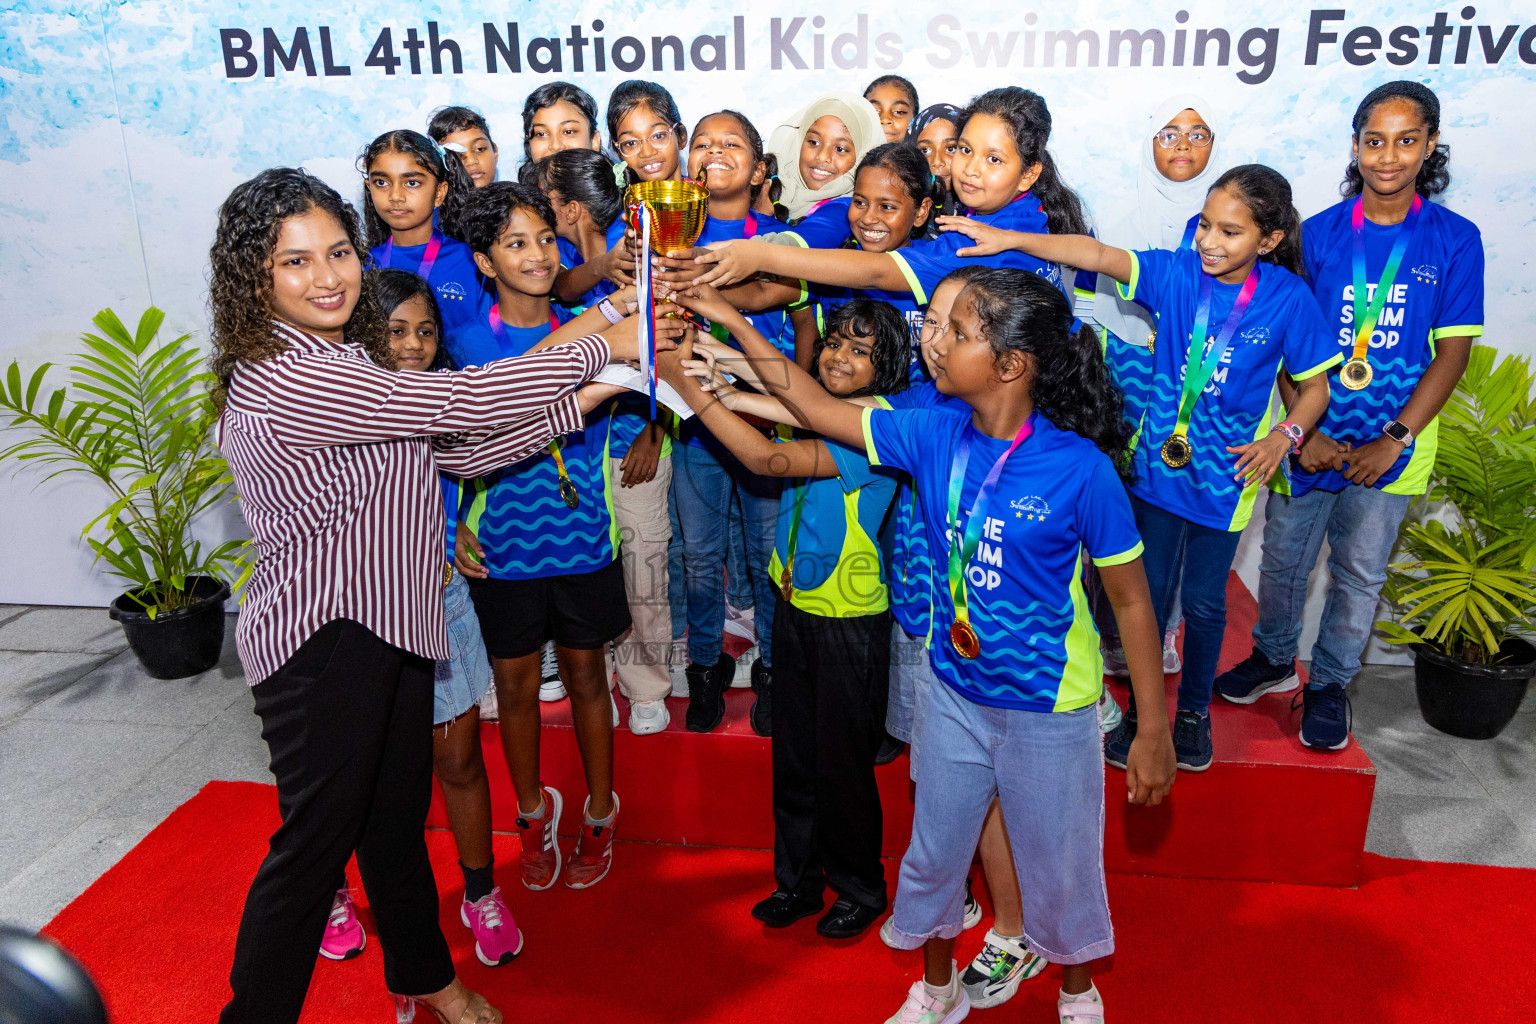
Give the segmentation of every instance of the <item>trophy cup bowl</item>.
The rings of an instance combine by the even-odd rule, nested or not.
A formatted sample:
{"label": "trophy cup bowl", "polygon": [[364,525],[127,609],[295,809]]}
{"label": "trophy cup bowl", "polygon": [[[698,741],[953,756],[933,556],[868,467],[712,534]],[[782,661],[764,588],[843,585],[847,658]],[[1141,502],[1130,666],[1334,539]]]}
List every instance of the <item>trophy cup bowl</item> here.
{"label": "trophy cup bowl", "polygon": [[638,209],[642,204],[650,208],[652,222],[650,245],[652,253],[664,255],[673,250],[693,248],[706,222],[709,191],[703,183],[689,179],[642,182],[629,186],[625,194],[625,203],[631,226],[638,230]]}

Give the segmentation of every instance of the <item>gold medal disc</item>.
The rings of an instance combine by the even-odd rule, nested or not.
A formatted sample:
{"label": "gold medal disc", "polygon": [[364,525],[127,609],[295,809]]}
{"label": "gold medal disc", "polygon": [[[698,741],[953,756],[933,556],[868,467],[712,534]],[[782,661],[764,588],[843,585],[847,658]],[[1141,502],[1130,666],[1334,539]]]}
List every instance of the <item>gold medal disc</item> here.
{"label": "gold medal disc", "polygon": [[559,491],[562,499],[567,507],[571,509],[577,508],[580,501],[579,494],[574,484],[567,477],[561,477],[559,484]]}
{"label": "gold medal disc", "polygon": [[1352,357],[1344,363],[1340,373],[1340,381],[1347,389],[1356,391],[1364,389],[1371,383],[1374,375],[1373,370],[1369,362],[1364,357]]}
{"label": "gold medal disc", "polygon": [[964,658],[971,659],[978,657],[981,652],[981,644],[975,631],[968,621],[956,620],[950,628],[950,641],[957,653]]}
{"label": "gold medal disc", "polygon": [[1170,468],[1179,469],[1189,464],[1192,458],[1192,447],[1186,436],[1176,433],[1169,436],[1161,446],[1161,458]]}
{"label": "gold medal disc", "polygon": [[785,601],[790,601],[793,593],[792,570],[790,567],[786,567],[781,574],[780,585],[780,593]]}

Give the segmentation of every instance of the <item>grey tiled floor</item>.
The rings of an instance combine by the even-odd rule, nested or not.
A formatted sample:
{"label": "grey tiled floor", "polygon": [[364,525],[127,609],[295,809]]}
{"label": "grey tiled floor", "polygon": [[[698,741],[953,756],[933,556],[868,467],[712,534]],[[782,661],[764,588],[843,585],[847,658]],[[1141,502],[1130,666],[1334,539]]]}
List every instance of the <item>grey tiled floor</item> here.
{"label": "grey tiled floor", "polygon": [[[250,695],[234,655],[230,619],[223,659],[215,669],[190,680],[160,681],[146,677],[125,647],[120,630],[100,609],[0,607],[0,920],[40,928],[179,805],[211,779],[271,781]],[[1536,698],[1531,698],[1501,738],[1484,742],[1457,740],[1433,731],[1420,720],[1413,694],[1411,668],[1368,668],[1352,687],[1355,736],[1377,764],[1379,775],[1366,847],[1382,855],[1536,867]]]}

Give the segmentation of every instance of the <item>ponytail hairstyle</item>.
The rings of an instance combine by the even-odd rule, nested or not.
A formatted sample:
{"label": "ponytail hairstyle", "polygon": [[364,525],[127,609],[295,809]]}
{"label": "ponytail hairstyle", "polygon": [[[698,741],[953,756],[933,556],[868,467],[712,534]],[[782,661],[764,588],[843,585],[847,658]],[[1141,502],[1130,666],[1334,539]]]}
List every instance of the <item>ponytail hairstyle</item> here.
{"label": "ponytail hairstyle", "polygon": [[[1429,88],[1417,82],[1403,80],[1386,83],[1368,93],[1356,109],[1352,123],[1352,134],[1356,145],[1374,107],[1393,99],[1406,99],[1417,106],[1431,136],[1437,135],[1440,129],[1440,103],[1436,94]],[[1437,142],[1434,151],[1425,158],[1415,179],[1415,191],[1426,200],[1441,194],[1449,187],[1451,180],[1449,169],[1450,146]],[[1340,188],[1343,198],[1354,198],[1363,192],[1363,179],[1356,162],[1351,160]]]}
{"label": "ponytail hairstyle", "polygon": [[890,74],[878,77],[869,83],[862,95],[867,101],[871,92],[882,86],[891,85],[896,87],[905,93],[914,115],[920,110],[917,91],[915,85],[908,79],[899,75]]}
{"label": "ponytail hairstyle", "polygon": [[888,171],[900,180],[914,203],[914,207],[920,208],[924,199],[931,200],[931,210],[924,224],[914,226],[910,237],[914,239],[927,237],[934,218],[938,215],[947,192],[942,182],[932,174],[927,160],[915,144],[909,142],[884,143],[869,151],[855,169],[855,183],[859,173],[868,168],[876,168]]}
{"label": "ponytail hairstyle", "polygon": [[[777,197],[774,190],[782,189],[777,180],[777,157],[766,153],[761,135],[747,116],[733,109],[723,109],[701,117],[694,127],[694,135],[698,130],[698,126],[710,117],[725,116],[735,120],[750,148],[752,164],[763,163],[767,166],[763,181],[751,189],[750,199],[754,204],[765,189],[770,189],[770,202]],[[686,152],[681,162],[684,175],[688,174],[688,158]]]}
{"label": "ponytail hairstyle", "polygon": [[462,131],[477,130],[483,134],[495,152],[497,148],[487,122],[483,115],[472,108],[464,106],[446,106],[436,110],[431,114],[427,130],[428,136],[434,141],[441,144],[448,136]]}
{"label": "ponytail hairstyle", "polygon": [[1220,176],[1207,193],[1226,187],[1245,205],[1262,233],[1284,231],[1284,237],[1274,250],[1260,257],[1264,261],[1280,266],[1301,277],[1305,277],[1302,244],[1302,218],[1293,204],[1292,189],[1286,178],[1270,167],[1260,164],[1246,164],[1231,168]]}
{"label": "ponytail hairstyle", "polygon": [[[212,351],[209,367],[217,379],[211,395],[216,407],[223,408],[232,374],[239,362],[263,362],[286,351],[286,345],[271,327],[272,257],[284,221],[320,209],[337,219],[360,261],[366,254],[356,211],[329,186],[303,169],[272,168],[237,186],[220,207],[214,242],[210,249],[209,297]],[[346,342],[359,344],[376,364],[392,369],[395,365],[387,340],[387,320],[379,306],[374,276],[364,272],[358,301],[343,331]]]}
{"label": "ponytail hairstyle", "polygon": [[[658,83],[632,78],[616,86],[610,95],[606,114],[609,142],[618,154],[618,127],[629,114],[642,107],[648,109],[659,119],[671,125],[678,144],[680,164],[686,174],[686,150],[688,137],[677,105],[669,91]],[[638,180],[620,157],[625,186],[636,184]]]}
{"label": "ponytail hairstyle", "polygon": [[826,315],[823,327],[814,345],[811,374],[820,383],[819,359],[828,337],[837,334],[845,338],[871,339],[871,360],[875,373],[870,385],[842,398],[891,395],[904,390],[909,386],[909,370],[913,343],[911,327],[903,315],[887,302],[865,298],[854,298],[834,308]]}
{"label": "ponytail hairstyle", "polygon": [[1045,101],[1035,92],[1014,86],[992,90],[974,98],[962,112],[956,134],[963,135],[967,122],[977,114],[985,114],[1002,120],[1012,131],[1016,147],[1024,167],[1039,162],[1042,170],[1030,190],[1046,215],[1050,234],[1088,234],[1090,230],[1081,199],[1063,180],[1046,146],[1052,127],[1052,119]]}
{"label": "ponytail hairstyle", "polygon": [[523,139],[525,163],[531,163],[531,134],[535,117],[539,111],[560,102],[570,103],[587,119],[590,131],[596,134],[599,126],[596,103],[591,95],[576,85],[565,82],[552,82],[540,86],[527,96],[522,113]]}
{"label": "ponytail hairstyle", "polygon": [[1032,356],[1035,370],[1029,387],[1034,407],[1058,428],[1071,431],[1093,442],[1114,464],[1122,479],[1130,482],[1128,447],[1133,431],[1124,416],[1124,395],[1111,381],[1095,334],[1075,319],[1072,306],[1061,291],[1036,274],[1016,268],[986,268],[972,278],[963,293],[970,296],[985,339],[999,359],[1011,350]]}
{"label": "ponytail hairstyle", "polygon": [[534,186],[548,197],[557,192],[562,202],[578,202],[588,211],[595,225],[605,232],[623,212],[623,198],[608,158],[598,151],[582,148],[572,148],[556,152],[529,166],[534,168]]}
{"label": "ponytail hairstyle", "polygon": [[[439,211],[439,225],[446,236],[461,240],[459,212],[475,189],[459,158],[458,152],[441,146],[430,138],[412,130],[398,129],[379,136],[364,149],[358,160],[358,167],[366,179],[375,160],[383,153],[393,152],[412,157],[419,166],[433,176],[438,184],[448,183],[448,191]],[[370,247],[380,246],[390,239],[390,229],[377,212],[365,184],[364,216]]]}
{"label": "ponytail hairstyle", "polygon": [[444,341],[441,312],[432,286],[417,274],[395,268],[385,268],[368,272],[368,276],[374,279],[379,305],[386,323],[386,340],[388,321],[399,306],[414,297],[421,297],[434,324],[437,338],[435,359],[428,370],[433,371],[451,368]]}
{"label": "ponytail hairstyle", "polygon": [[512,214],[519,209],[526,209],[541,219],[553,233],[556,219],[550,203],[539,189],[521,183],[505,182],[494,182],[477,190],[465,207],[463,214],[465,233],[464,240],[474,252],[486,254],[508,227]]}

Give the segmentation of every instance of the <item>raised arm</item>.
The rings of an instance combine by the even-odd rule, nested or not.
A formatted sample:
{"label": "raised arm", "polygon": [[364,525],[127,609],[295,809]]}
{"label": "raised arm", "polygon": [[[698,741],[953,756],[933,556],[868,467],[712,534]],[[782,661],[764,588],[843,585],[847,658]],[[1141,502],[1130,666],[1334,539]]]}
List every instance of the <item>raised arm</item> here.
{"label": "raised arm", "polygon": [[1017,250],[1051,263],[1060,263],[1085,271],[1104,274],[1123,283],[1129,283],[1133,269],[1133,262],[1128,251],[1108,246],[1087,235],[1057,235],[1001,229],[959,216],[941,216],[935,221],[942,230],[958,232],[972,239],[977,244],[957,251],[956,256],[967,257],[994,255],[1009,250]]}
{"label": "raised arm", "polygon": [[479,476],[516,462],[540,450],[554,438],[581,428],[583,421],[582,401],[575,395],[560,399],[554,404],[520,421],[489,430],[434,436],[431,440],[436,462],[440,469],[460,477]]}
{"label": "raised arm", "polygon": [[836,286],[904,292],[911,291],[911,286],[890,254],[841,249],[808,249],[751,240],[734,240],[712,244],[694,259],[707,269],[694,283],[720,287],[740,282],[758,273],[764,273]]}

